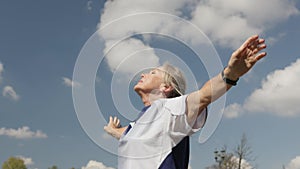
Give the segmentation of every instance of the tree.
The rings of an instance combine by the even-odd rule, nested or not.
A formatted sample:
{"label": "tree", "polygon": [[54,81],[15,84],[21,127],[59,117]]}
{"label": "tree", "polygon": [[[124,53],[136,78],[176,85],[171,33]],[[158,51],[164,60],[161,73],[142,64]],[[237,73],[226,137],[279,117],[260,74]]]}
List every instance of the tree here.
{"label": "tree", "polygon": [[254,169],[248,162],[256,160],[252,157],[252,149],[248,142],[248,140],[245,134],[244,133],[240,141],[240,142],[233,151],[233,153],[227,152],[227,148],[226,144],[222,149],[224,153],[225,152],[222,156],[221,160],[220,161],[220,156],[218,153],[218,151],[215,151],[215,159],[218,164],[214,164],[210,166],[205,168],[206,169]]}
{"label": "tree", "polygon": [[50,168],[47,169],[57,169],[59,168],[55,165],[54,165]]}
{"label": "tree", "polygon": [[222,149],[222,151],[215,151],[215,161],[219,164],[214,164],[210,166],[205,168],[206,169],[236,169],[237,167],[237,162],[234,157],[232,153],[228,153],[227,151],[227,147],[225,144]]}
{"label": "tree", "polygon": [[8,160],[3,163],[2,168],[3,169],[27,169],[26,165],[25,165],[23,160],[19,158],[14,157],[10,157]]}
{"label": "tree", "polygon": [[242,160],[244,160],[248,161],[248,162],[256,160],[252,157],[252,149],[248,142],[248,140],[245,133],[244,133],[242,137],[240,142],[234,151],[234,155],[238,158],[238,169],[242,169]]}

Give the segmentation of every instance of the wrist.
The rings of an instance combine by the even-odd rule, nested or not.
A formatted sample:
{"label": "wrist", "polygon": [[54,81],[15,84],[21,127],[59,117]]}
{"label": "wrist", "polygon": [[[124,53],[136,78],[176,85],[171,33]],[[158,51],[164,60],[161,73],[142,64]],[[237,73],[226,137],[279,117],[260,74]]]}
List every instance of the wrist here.
{"label": "wrist", "polygon": [[223,71],[224,75],[224,77],[233,81],[237,81],[239,78],[239,76],[235,74],[233,70],[227,66],[228,67],[225,67]]}
{"label": "wrist", "polygon": [[237,85],[237,81],[239,80],[239,77],[233,73],[232,72],[227,66],[221,73],[222,79],[225,83],[230,85],[235,86]]}

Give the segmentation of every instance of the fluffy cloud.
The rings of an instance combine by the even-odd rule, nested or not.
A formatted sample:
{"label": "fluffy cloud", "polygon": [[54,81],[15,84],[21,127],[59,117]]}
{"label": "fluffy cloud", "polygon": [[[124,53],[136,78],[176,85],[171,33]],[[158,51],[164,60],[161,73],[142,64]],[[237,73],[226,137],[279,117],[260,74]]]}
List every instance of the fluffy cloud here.
{"label": "fluffy cloud", "polygon": [[2,75],[2,74],[4,70],[3,64],[0,62],[0,81],[1,83]]}
{"label": "fluffy cloud", "polygon": [[[144,12],[161,12],[171,14],[185,18],[197,26],[214,42],[224,47],[228,47],[235,48],[241,44],[248,36],[255,34],[262,34],[277,24],[287,19],[291,16],[299,14],[299,10],[297,9],[293,0],[272,0],[263,2],[259,0],[242,0],[238,1],[232,0],[225,1],[213,0],[197,1],[199,0],[155,0],[151,1],[129,0],[120,0],[116,1],[106,1],[99,25],[100,28],[106,26],[107,24],[124,16]],[[110,49],[112,42],[133,32],[139,32],[145,30],[162,33],[167,32],[172,35],[179,34],[183,35],[188,41],[199,43],[201,39],[188,29],[185,24],[172,19],[157,17],[149,15],[148,17],[137,17],[129,22],[118,21],[118,26],[115,26],[106,31],[102,31],[101,35],[106,41],[106,47]],[[145,40],[133,42],[130,40],[125,41],[123,45],[117,53],[118,57],[106,57],[112,71],[121,61],[131,53],[123,54],[123,51],[127,52],[133,49],[137,50],[141,48],[135,49],[135,44],[139,43],[141,47]],[[146,62],[137,62],[128,64],[127,67],[131,68],[137,65],[142,65]],[[266,37],[275,43],[277,37]]]}
{"label": "fluffy cloud", "polygon": [[[231,0],[227,1],[211,0],[205,1],[200,1],[196,9],[193,13],[193,17],[192,21],[198,26],[215,42],[223,46],[235,48],[247,37],[253,34],[260,34],[264,32],[281,21],[285,20],[291,16],[299,13],[298,9],[295,7],[295,3],[289,0],[273,0],[262,2],[258,0],[244,0],[238,1]],[[242,29],[243,33],[240,33]]]}
{"label": "fluffy cloud", "polygon": [[296,157],[290,161],[291,162],[287,165],[286,169],[300,169],[300,156],[298,156]]}
{"label": "fluffy cloud", "polygon": [[15,101],[19,100],[20,96],[16,93],[12,86],[5,86],[3,89],[3,93],[2,93],[4,97],[10,98],[11,99]]}
{"label": "fluffy cloud", "polygon": [[241,105],[236,103],[235,103],[233,104],[232,104],[226,107],[224,111],[224,116],[227,118],[236,118],[241,115],[241,114],[243,111],[243,109]]}
{"label": "fluffy cloud", "polygon": [[[117,45],[113,49],[105,59],[113,72],[118,65],[122,65],[122,68],[118,70],[121,72],[133,74],[142,68],[153,67],[157,66],[159,63],[159,58],[155,53],[145,42],[150,39],[149,36],[144,35],[143,40],[134,38],[130,38]],[[150,32],[158,32],[162,33],[167,32],[186,34],[185,36],[192,36],[189,30],[181,29],[178,27],[184,28],[182,22],[178,23],[171,18],[163,19],[155,15],[150,14],[147,16],[137,16],[129,21],[118,21],[116,26],[107,29],[100,34],[106,41],[106,45],[105,52],[107,52],[118,39],[123,38],[134,32],[140,32],[147,30]],[[183,0],[165,0],[143,1],[142,3],[138,0],[120,0],[118,1],[108,1],[106,2],[104,11],[101,16],[99,27],[103,27],[108,23],[121,17],[126,15],[144,12],[164,12],[176,15],[183,15],[182,7],[185,6],[187,7],[192,5],[192,0],[185,1]],[[147,49],[147,51],[143,51],[143,49]],[[124,61],[128,62],[125,65]]]}
{"label": "fluffy cloud", "polygon": [[91,161],[88,162],[87,166],[80,168],[83,169],[113,169],[115,168],[105,166],[103,163],[91,160]]}
{"label": "fluffy cloud", "polygon": [[[182,13],[180,10],[185,6],[190,3],[194,1],[190,0],[166,0],[162,1],[160,0],[144,1],[142,2],[138,0],[119,0],[117,1],[108,1],[105,3],[105,7],[104,12],[101,16],[101,19],[100,26],[102,26],[110,22],[111,21],[119,18],[126,15],[133,14],[141,12],[164,12],[173,14],[177,15],[181,15]],[[145,19],[140,25],[149,24],[149,20]],[[156,26],[155,21],[150,22],[155,24]]]}
{"label": "fluffy cloud", "polygon": [[[241,163],[241,167],[244,169],[253,169],[253,168],[250,163],[243,159],[242,159]],[[235,156],[232,156],[231,161],[232,161],[237,164],[238,164],[239,160],[239,158]]]}
{"label": "fluffy cloud", "polygon": [[29,130],[31,129],[27,126],[23,126],[22,128],[14,129],[9,128],[9,129],[4,128],[0,128],[0,135],[3,135],[18,139],[25,139],[42,138],[47,138],[48,136],[44,133],[42,131],[38,130],[36,132]]}
{"label": "fluffy cloud", "polygon": [[274,114],[280,116],[291,117],[300,115],[298,106],[300,98],[300,87],[300,58],[297,61],[288,66],[283,69],[277,70],[269,74],[266,78],[262,83],[262,87],[254,91],[245,101],[243,105],[236,104],[229,105],[225,110],[225,116],[229,118],[234,118],[244,112],[266,112]]}
{"label": "fluffy cloud", "polygon": [[34,164],[33,160],[32,159],[32,158],[21,156],[16,156],[19,158],[23,160],[25,165],[28,167],[29,166]]}
{"label": "fluffy cloud", "polygon": [[88,0],[87,3],[87,10],[90,11],[92,10],[92,4],[93,4],[92,0]]}
{"label": "fluffy cloud", "polygon": [[[229,159],[225,160],[222,164],[224,167],[225,168],[238,168],[239,160],[239,158],[235,156],[230,156]],[[246,160],[242,159],[241,162],[241,168],[244,169],[253,169],[252,165],[248,162]],[[213,169],[218,168],[216,164],[206,167],[208,169]]]}
{"label": "fluffy cloud", "polygon": [[70,87],[79,87],[80,85],[80,83],[72,81],[72,80],[66,77],[62,77],[63,83],[65,86]]}
{"label": "fluffy cloud", "polygon": [[[113,48],[109,50],[107,47],[105,53],[107,53],[107,62],[112,71],[118,70],[119,71],[126,73],[135,73],[142,69],[146,67],[154,67],[159,65],[159,60],[157,56],[155,54],[153,49],[146,45],[144,45],[142,41],[137,39],[128,39]],[[143,57],[140,56],[142,55]]]}
{"label": "fluffy cloud", "polygon": [[246,101],[244,106],[247,111],[254,112],[267,112],[274,113],[280,116],[295,116],[300,114],[298,106],[300,98],[299,92],[300,94],[300,75],[299,77],[300,71],[300,58],[289,66],[281,70],[277,70],[267,76],[266,80],[262,81],[262,87],[254,91]]}

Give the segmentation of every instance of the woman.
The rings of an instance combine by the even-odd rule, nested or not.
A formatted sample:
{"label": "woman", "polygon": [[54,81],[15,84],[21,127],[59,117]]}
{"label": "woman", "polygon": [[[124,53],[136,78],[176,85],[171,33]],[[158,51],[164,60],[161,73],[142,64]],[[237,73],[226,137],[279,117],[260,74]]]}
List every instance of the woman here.
{"label": "woman", "polygon": [[115,137],[119,140],[118,169],[153,169],[157,168],[162,169],[186,169],[188,164],[189,147],[188,142],[188,137],[202,128],[205,122],[207,113],[206,109],[208,105],[226,93],[232,86],[236,85],[239,78],[250,70],[254,66],[257,61],[266,56],[266,53],[260,51],[266,48],[264,39],[260,39],[258,34],[247,39],[240,48],[235,51],[230,58],[227,66],[222,72],[205,83],[203,87],[199,90],[183,96],[185,89],[185,84],[184,77],[178,69],[169,65],[164,65],[152,70],[146,74],[142,74],[139,82],[135,85],[134,89],[141,98],[145,106],[140,115],[135,122],[123,128],[119,127],[120,121],[116,118],[111,117],[108,125],[104,127],[104,130]]}

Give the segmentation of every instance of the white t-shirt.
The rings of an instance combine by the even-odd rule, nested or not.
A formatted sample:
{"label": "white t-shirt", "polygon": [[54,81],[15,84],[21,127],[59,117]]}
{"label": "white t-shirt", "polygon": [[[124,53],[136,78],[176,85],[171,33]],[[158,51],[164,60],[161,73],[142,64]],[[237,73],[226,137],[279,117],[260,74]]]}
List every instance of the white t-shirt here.
{"label": "white t-shirt", "polygon": [[206,108],[191,127],[187,122],[186,109],[186,95],[178,97],[169,99],[160,99],[153,102],[143,115],[139,118],[126,135],[124,135],[120,138],[118,154],[118,169],[157,169],[171,151],[185,136],[190,135],[200,130],[203,126],[205,122],[207,113]]}

